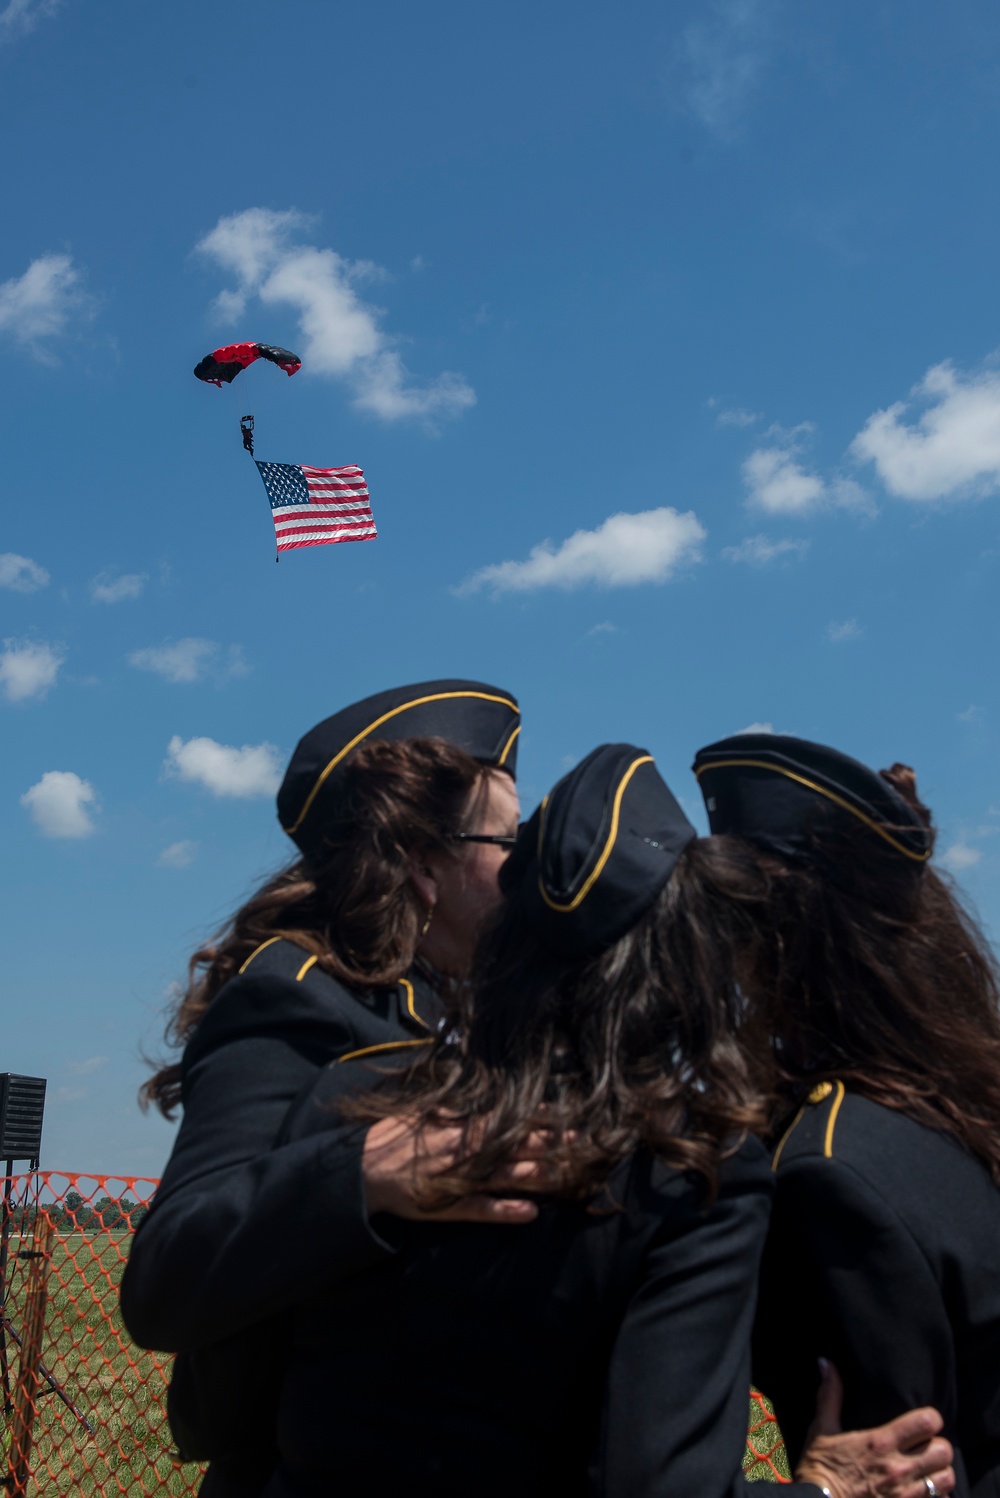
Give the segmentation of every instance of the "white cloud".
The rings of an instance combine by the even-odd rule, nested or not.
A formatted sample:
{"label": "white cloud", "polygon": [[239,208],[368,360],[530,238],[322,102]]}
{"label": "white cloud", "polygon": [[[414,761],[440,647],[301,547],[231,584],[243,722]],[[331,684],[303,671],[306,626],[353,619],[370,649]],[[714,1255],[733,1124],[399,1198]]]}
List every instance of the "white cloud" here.
{"label": "white cloud", "polygon": [[267,742],[254,746],[246,745],[239,748],[223,745],[206,736],[185,741],[175,734],[170,740],[164,770],[168,777],[202,785],[215,796],[247,798],[273,795],[281,781],[281,763],[277,748]]}
{"label": "white cloud", "polygon": [[728,426],[743,428],[753,425],[761,419],[761,413],[752,412],[744,408],[720,409],[716,415],[716,424],[723,427]]}
{"label": "white cloud", "polygon": [[841,622],[831,621],[827,627],[826,634],[828,639],[834,643],[844,643],[858,639],[863,635],[863,628],[858,624],[857,620],[852,618]]}
{"label": "white cloud", "polygon": [[939,856],[938,860],[945,868],[954,873],[959,873],[972,867],[980,862],[982,855],[981,851],[965,841],[957,840]]}
{"label": "white cloud", "polygon": [[73,772],[63,771],[50,771],[43,774],[40,780],[21,796],[20,801],[29,811],[40,831],[46,836],[56,838],[81,838],[89,836],[95,829],[87,808],[96,808],[96,794],[92,785]]}
{"label": "white cloud", "polygon": [[30,559],[14,553],[2,553],[0,557],[0,587],[24,593],[30,593],[47,586],[51,579],[48,571]]}
{"label": "white cloud", "polygon": [[754,722],[736,732],[746,734],[773,734],[775,731],[772,722]]}
{"label": "white cloud", "polygon": [[432,419],[455,416],[475,403],[475,393],[461,376],[447,371],[424,385],[414,383],[390,337],[381,326],[383,312],[359,297],[357,283],[380,278],[384,273],[369,262],[349,262],[330,249],[299,242],[310,220],[298,212],[253,208],[221,219],[214,228],[196,247],[237,279],[235,288],[227,289],[216,299],[216,308],[226,319],[240,318],[252,297],[269,306],[285,305],[295,309],[304,343],[301,348],[305,371],[346,381],[354,389],[354,405],[387,421],[410,417]]}
{"label": "white cloud", "polygon": [[916,502],[983,496],[1000,490],[1000,373],[988,370],[972,375],[960,375],[949,361],[931,368],[910,395],[927,406],[915,421],[903,420],[910,404],[900,401],[872,415],[851,445],[851,453],[860,462],[872,462],[884,487],[894,496]]}
{"label": "white cloud", "polygon": [[93,1074],[108,1064],[110,1058],[105,1055],[97,1055],[86,1058],[68,1062],[65,1070],[72,1075],[80,1076]]}
{"label": "white cloud", "polygon": [[150,647],[133,651],[128,657],[128,663],[137,668],[153,672],[173,683],[188,683],[197,681],[205,675],[207,666],[219,650],[217,643],[206,639],[189,637],[160,647]]}
{"label": "white cloud", "polygon": [[63,661],[63,653],[49,644],[6,639],[0,657],[0,687],[9,701],[21,701],[31,697],[43,698],[54,683]]}
{"label": "white cloud", "polygon": [[168,845],[160,854],[157,860],[158,866],[177,869],[188,867],[193,861],[197,853],[198,846],[196,842],[183,840]]}
{"label": "white cloud", "polygon": [[594,636],[602,634],[613,634],[619,632],[619,626],[609,621],[605,621],[592,626],[587,632],[588,636]]}
{"label": "white cloud", "polygon": [[387,421],[418,416],[432,422],[435,418],[456,416],[476,403],[474,391],[464,378],[452,372],[444,372],[428,385],[421,387],[411,385],[409,374],[396,350],[383,350],[359,370],[358,389],[355,404]]}
{"label": "white cloud", "polygon": [[55,13],[62,0],[9,0],[6,6],[0,14],[0,42],[8,41],[28,33],[43,19]]}
{"label": "white cloud", "polygon": [[70,256],[63,254],[49,254],[32,261],[22,276],[0,283],[0,333],[6,333],[33,351],[37,357],[51,361],[54,357],[41,341],[63,333],[72,314],[87,309],[88,301],[80,287],[81,275],[74,267]]}
{"label": "white cloud", "polygon": [[827,499],[831,506],[847,509],[870,518],[877,514],[877,509],[867,491],[853,479],[836,474],[827,486]]}
{"label": "white cloud", "polygon": [[241,646],[235,644],[228,647],[217,668],[216,675],[219,680],[245,676],[250,674],[251,668],[247,662]]}
{"label": "white cloud", "polygon": [[724,141],[737,136],[750,102],[759,87],[768,58],[769,5],[760,0],[718,0],[702,9],[701,18],[686,27],[674,51],[667,82],[678,101],[705,127]]}
{"label": "white cloud", "polygon": [[[991,368],[968,375],[947,361],[932,367],[910,393],[910,399],[874,413],[849,445],[848,457],[859,464],[871,464],[888,494],[916,503],[979,498],[1000,491],[1000,372]],[[833,507],[849,508],[862,513],[874,513],[870,498],[855,480],[838,473],[828,479],[807,467],[801,456],[802,439],[811,428],[806,423],[788,432],[775,427],[743,463],[743,477],[748,490],[748,504],[773,515],[802,516]]]}
{"label": "white cloud", "polygon": [[614,514],[593,531],[579,530],[556,548],[549,540],[533,547],[526,561],[507,561],[480,569],[456,591],[466,594],[487,586],[495,592],[522,591],[551,586],[569,589],[589,584],[611,587],[665,582],[680,565],[699,561],[706,532],[692,512],[679,513],[669,506],[634,514]]}
{"label": "white cloud", "polygon": [[790,516],[801,516],[813,513],[821,508],[838,507],[870,512],[870,502],[864,490],[852,479],[838,475],[829,481],[808,470],[799,460],[799,435],[809,430],[807,423],[787,433],[777,432],[778,440],[773,446],[756,448],[744,462],[742,472],[748,491],[748,505],[771,514]]}
{"label": "white cloud", "polygon": [[100,574],[92,580],[90,587],[91,601],[109,604],[114,604],[124,601],[133,600],[139,597],[148,578],[148,574],[124,574],[114,577],[106,572]]}
{"label": "white cloud", "polygon": [[191,637],[157,647],[150,647],[134,651],[128,657],[128,663],[139,669],[150,671],[175,684],[184,684],[203,680],[210,676],[219,681],[235,676],[246,675],[249,669],[239,646],[231,646],[224,656],[218,643],[207,639]]}
{"label": "white cloud", "polygon": [[733,562],[744,563],[754,566],[763,566],[781,557],[802,559],[809,547],[809,541],[787,539],[773,540],[762,534],[758,534],[747,538],[737,546],[724,548],[722,555]]}
{"label": "white cloud", "polygon": [[825,497],[826,486],[818,475],[806,471],[791,451],[781,447],[755,449],[743,464],[743,477],[749,491],[749,503],[771,514],[803,514],[814,510]]}
{"label": "white cloud", "polygon": [[970,723],[980,718],[982,714],[982,709],[979,705],[971,704],[967,709],[960,712],[956,715],[959,721]]}

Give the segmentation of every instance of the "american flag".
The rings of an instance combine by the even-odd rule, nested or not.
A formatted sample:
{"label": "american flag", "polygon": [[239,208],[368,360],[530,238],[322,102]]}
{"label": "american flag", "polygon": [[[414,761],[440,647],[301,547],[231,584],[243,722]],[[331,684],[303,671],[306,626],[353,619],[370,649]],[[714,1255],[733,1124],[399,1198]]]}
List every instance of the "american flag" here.
{"label": "american flag", "polygon": [[275,527],[278,552],[309,546],[377,538],[377,533],[363,471],[355,465],[338,468],[320,468],[255,460],[269,498]]}

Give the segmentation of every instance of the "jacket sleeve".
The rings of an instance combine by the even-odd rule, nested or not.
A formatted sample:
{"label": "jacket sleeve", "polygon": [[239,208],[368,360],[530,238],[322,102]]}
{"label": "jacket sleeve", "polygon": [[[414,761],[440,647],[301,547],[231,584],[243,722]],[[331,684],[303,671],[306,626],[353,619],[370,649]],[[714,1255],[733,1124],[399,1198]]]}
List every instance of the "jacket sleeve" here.
{"label": "jacket sleeve", "polygon": [[[763,1149],[753,1143],[725,1168],[718,1197],[706,1212],[692,1216],[685,1231],[664,1230],[646,1252],[613,1349],[602,1416],[599,1448],[591,1470],[591,1492],[598,1498],[628,1493],[630,1498],[742,1498],[773,1493],[773,1483],[747,1483],[742,1476],[750,1382],[750,1344],[758,1269],[769,1217],[771,1185]],[[819,1489],[810,1484],[792,1484],[784,1489],[795,1498],[819,1498]]]}
{"label": "jacket sleeve", "polygon": [[790,1163],[779,1172],[775,1208],[762,1271],[761,1294],[754,1340],[754,1381],[772,1400],[793,1461],[798,1458],[814,1406],[819,1355],[831,1359],[845,1385],[844,1429],[878,1426],[917,1406],[932,1405],[943,1414],[946,1432],[954,1433],[956,1410],[954,1344],[946,1308],[932,1268],[907,1228],[870,1182],[844,1161],[809,1155]]}
{"label": "jacket sleeve", "polygon": [[[364,1128],[344,1127],[285,1144],[278,1141],[291,1104],[314,1083],[327,1058],[293,1032],[284,1035],[279,1025],[259,1024],[257,1031],[201,1051],[185,1072],[183,1121],[152,1208],[135,1235],[121,1288],[121,1306],[128,1332],[140,1346],[171,1352],[196,1350],[217,1342],[309,1296],[315,1288],[379,1262],[392,1252],[371,1229],[366,1216],[361,1169]],[[271,979],[264,1009],[281,1010],[281,985]],[[327,1046],[334,1054],[338,1037],[328,1024]],[[340,1048],[353,1043],[345,1026]]]}

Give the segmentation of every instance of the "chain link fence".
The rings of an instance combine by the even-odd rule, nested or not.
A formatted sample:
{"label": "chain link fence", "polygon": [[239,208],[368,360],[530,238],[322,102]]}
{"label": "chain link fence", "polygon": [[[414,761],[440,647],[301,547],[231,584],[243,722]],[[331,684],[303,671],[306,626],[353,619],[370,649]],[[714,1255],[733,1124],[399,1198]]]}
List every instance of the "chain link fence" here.
{"label": "chain link fence", "polygon": [[[118,1302],[118,1288],[133,1232],[145,1214],[158,1181],[150,1179],[42,1171],[13,1178],[5,1211],[7,1296],[0,1324],[0,1378],[3,1407],[0,1429],[8,1492],[15,1495],[112,1495],[117,1498],[196,1494],[204,1469],[175,1462],[165,1408],[171,1358],[137,1349],[125,1333]],[[745,1471],[750,1478],[789,1481],[784,1449],[774,1416],[762,1395],[751,1390]]]}

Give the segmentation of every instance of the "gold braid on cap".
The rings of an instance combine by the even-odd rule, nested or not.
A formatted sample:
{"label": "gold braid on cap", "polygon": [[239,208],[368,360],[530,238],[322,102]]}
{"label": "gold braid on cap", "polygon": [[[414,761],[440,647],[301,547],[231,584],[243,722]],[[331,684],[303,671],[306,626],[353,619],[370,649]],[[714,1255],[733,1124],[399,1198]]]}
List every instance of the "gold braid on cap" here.
{"label": "gold braid on cap", "polygon": [[[568,913],[579,907],[601,874],[612,852],[618,833],[621,802],[626,788],[637,769],[644,764],[653,762],[652,756],[644,755],[634,760],[625,772],[616,790],[612,812],[611,828],[603,849],[593,870],[582,887],[569,903],[560,904],[551,899],[545,890],[540,867],[539,876],[539,888],[543,899],[548,906],[559,913]],[[539,861],[541,856],[545,817],[549,799],[547,795],[542,804],[542,813],[539,826]]]}
{"label": "gold braid on cap", "polygon": [[694,772],[699,781],[703,774],[715,769],[743,767],[758,768],[774,774],[782,775],[804,786],[829,800],[858,819],[885,841],[895,850],[911,860],[921,863],[927,862],[931,855],[930,848],[921,854],[908,848],[876,821],[859,810],[848,801],[802,775],[769,762],[750,759],[731,759],[706,763]]}
{"label": "gold braid on cap", "polygon": [[[506,698],[476,691],[465,690],[433,694],[401,704],[385,713],[356,735],[326,766],[317,778],[298,816],[292,825],[283,829],[290,837],[299,830],[328,776],[358,744],[386,722],[404,712],[427,703],[464,698],[474,698],[507,706],[517,715],[519,711],[514,702]],[[500,762],[502,764],[519,730],[519,726],[509,739]]]}

